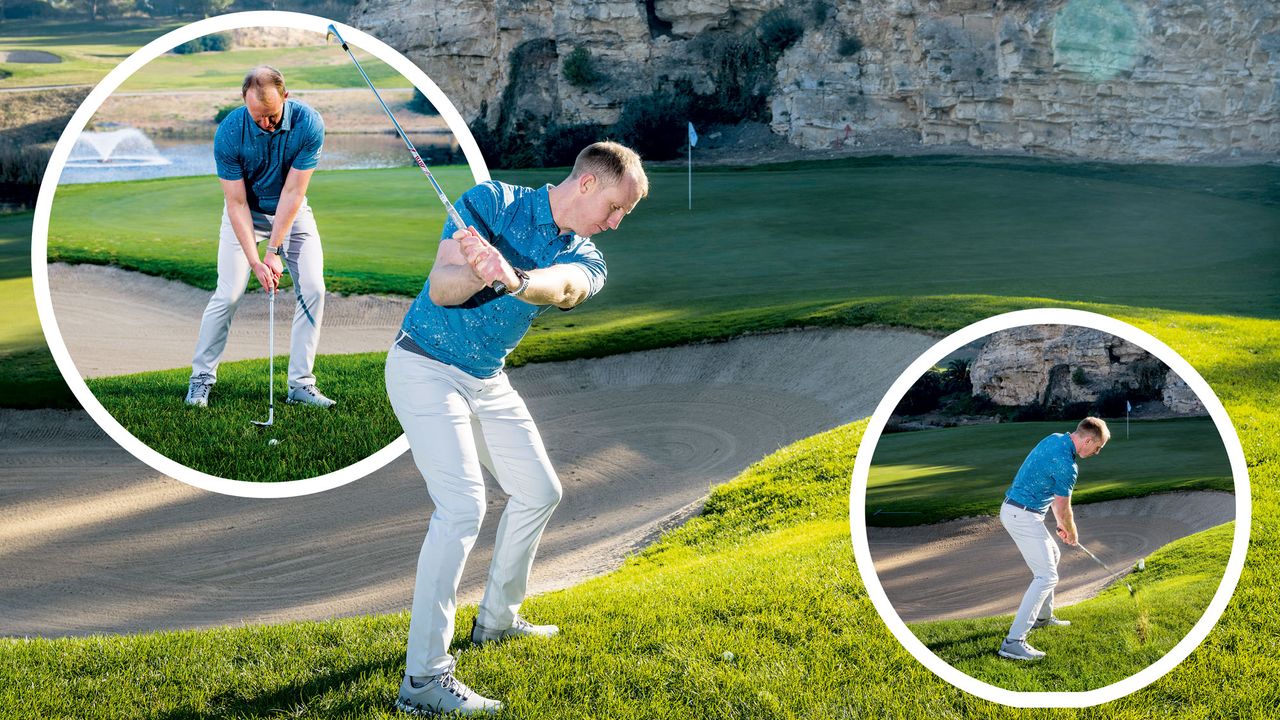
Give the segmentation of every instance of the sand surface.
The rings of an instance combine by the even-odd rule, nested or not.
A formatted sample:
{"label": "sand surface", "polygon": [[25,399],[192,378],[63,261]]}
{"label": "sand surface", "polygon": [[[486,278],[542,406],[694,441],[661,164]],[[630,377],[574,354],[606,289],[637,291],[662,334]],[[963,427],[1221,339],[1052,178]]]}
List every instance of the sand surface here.
{"label": "sand surface", "polygon": [[[0,581],[0,635],[65,635],[316,619],[403,610],[410,604],[416,559],[431,509],[423,481],[406,455],[358,482],[317,495],[281,500],[251,500],[208,493],[159,475],[119,448],[82,412],[0,411]],[[592,360],[530,366],[511,371],[512,381],[529,405],[567,492],[540,545],[531,585],[536,592],[565,587],[614,568],[628,555],[696,510],[709,489],[782,445],[868,415],[899,373],[935,340],[927,335],[896,330],[846,329],[787,332]],[[74,268],[86,301],[78,302],[63,288],[54,299],[67,332],[71,352],[86,373],[108,374],[187,364],[196,328],[174,338],[205,302],[185,286],[103,268]],[[377,306],[350,312],[361,324],[344,323],[339,302],[327,309],[323,352],[383,350],[404,309],[378,304],[379,298],[346,299]],[[488,515],[462,581],[462,600],[479,600],[503,498],[491,481]],[[232,338],[244,342],[241,357],[262,356],[265,324],[241,317]]]}
{"label": "sand surface", "polygon": [[[1032,577],[1014,544],[996,517],[968,518],[930,525],[898,528],[869,528],[868,540],[879,580],[898,614],[906,622],[980,617],[1014,613]],[[1174,540],[1233,520],[1236,497],[1228,492],[1175,492],[1074,507],[1082,543],[1116,572],[1108,572],[1080,551],[1063,545],[1055,604],[1065,606],[1090,598],[1131,569],[1137,561]],[[1046,523],[1051,530],[1055,523],[1050,517]]]}

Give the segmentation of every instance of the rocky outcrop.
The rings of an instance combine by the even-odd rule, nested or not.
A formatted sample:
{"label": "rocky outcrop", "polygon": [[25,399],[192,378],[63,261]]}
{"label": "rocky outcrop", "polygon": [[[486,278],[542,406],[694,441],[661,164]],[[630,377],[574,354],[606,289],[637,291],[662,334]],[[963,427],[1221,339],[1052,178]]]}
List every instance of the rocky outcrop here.
{"label": "rocky outcrop", "polygon": [[[1218,2],[1099,0],[813,0],[789,4],[774,0],[496,0],[400,0],[364,1],[353,14],[353,23],[401,50],[441,86],[468,119],[483,117],[487,123],[613,123],[624,101],[686,80],[703,93],[714,87],[714,72],[705,50],[716,34],[750,32],[765,13],[781,6],[804,24],[804,36],[778,60],[770,108],[772,129],[803,149],[855,149],[968,146],[987,150],[1112,159],[1180,161],[1221,158],[1232,155],[1273,158],[1280,148],[1277,112],[1280,101],[1280,12],[1270,0],[1225,0]],[[578,45],[587,48],[607,78],[588,88],[574,87],[561,78],[561,60]]]}
{"label": "rocky outcrop", "polygon": [[1180,376],[1170,369],[1167,373],[1161,393],[1161,399],[1165,407],[1175,413],[1185,415],[1202,415],[1207,414],[1207,410],[1194,392]]}
{"label": "rocky outcrop", "polygon": [[1121,338],[1091,328],[1063,325],[1039,325],[1014,328],[994,333],[974,358],[970,371],[974,394],[984,396],[996,404],[1006,406],[1051,405],[1062,407],[1076,403],[1092,403],[1108,392],[1132,393],[1135,398],[1158,396],[1169,370],[1165,365],[1141,348]]}

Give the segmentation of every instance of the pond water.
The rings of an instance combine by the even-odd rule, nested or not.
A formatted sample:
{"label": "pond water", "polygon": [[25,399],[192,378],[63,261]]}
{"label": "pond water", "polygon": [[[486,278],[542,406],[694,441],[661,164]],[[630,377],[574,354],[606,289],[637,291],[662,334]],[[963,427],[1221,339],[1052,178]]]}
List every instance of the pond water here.
{"label": "pond water", "polygon": [[[60,183],[67,184],[124,181],[184,176],[215,175],[215,168],[212,151],[212,139],[147,139],[139,141],[135,130],[128,130],[134,136],[118,146],[130,149],[116,157],[112,155],[111,133],[87,133],[77,145],[62,173]],[[320,169],[362,169],[413,166],[413,161],[401,139],[396,134],[330,134],[325,139]],[[446,132],[410,134],[410,139],[428,164],[448,164],[466,162],[453,135]],[[154,149],[138,147],[147,140]]]}

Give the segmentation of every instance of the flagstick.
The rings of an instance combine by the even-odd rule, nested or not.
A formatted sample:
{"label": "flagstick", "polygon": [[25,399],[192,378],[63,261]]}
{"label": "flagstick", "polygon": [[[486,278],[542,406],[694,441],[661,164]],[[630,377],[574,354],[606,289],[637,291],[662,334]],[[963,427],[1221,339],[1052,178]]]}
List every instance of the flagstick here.
{"label": "flagstick", "polygon": [[692,210],[692,143],[690,143],[688,149],[688,209]]}

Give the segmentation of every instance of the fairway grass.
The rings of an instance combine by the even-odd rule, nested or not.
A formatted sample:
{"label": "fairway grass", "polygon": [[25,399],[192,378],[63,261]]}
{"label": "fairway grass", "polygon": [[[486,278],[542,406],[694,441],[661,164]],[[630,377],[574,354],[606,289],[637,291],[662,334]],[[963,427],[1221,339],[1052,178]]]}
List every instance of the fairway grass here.
{"label": "fairway grass", "polygon": [[[650,168],[650,195],[618,230],[602,234],[597,241],[609,262],[608,290],[571,315],[546,323],[555,328],[622,322],[633,316],[698,318],[751,309],[823,304],[839,299],[967,294],[1041,297],[1205,313],[1280,317],[1280,245],[1280,203],[1249,193],[1255,183],[1280,182],[1280,167],[1180,169],[1069,165],[1040,160],[925,157],[810,163],[750,169],[701,168],[694,180],[699,202],[689,211],[683,170]],[[112,264],[211,288],[222,196],[213,177],[60,186],[50,220],[50,259]],[[325,244],[327,281],[332,290],[417,295],[433,259],[444,215],[416,168],[341,171],[320,169],[307,192]],[[500,172],[498,178],[535,187],[562,179],[564,170]],[[466,167],[434,168],[451,199],[473,184]],[[1045,262],[1068,246],[1100,263]]]}
{"label": "fairway grass", "polygon": [[[1011,623],[1013,615],[910,624],[911,632],[944,661],[970,676],[996,686],[1014,691],[1085,691],[1103,687],[1138,672],[1163,656],[1192,629],[1203,613],[1220,584],[1231,547],[1234,522],[1176,540],[1146,557],[1145,571],[1135,571],[1114,582],[1096,597],[1055,611],[1056,615],[1072,622],[1070,627],[1033,630],[1027,641],[1048,655],[1039,662],[1018,662],[1000,658],[995,654]],[[1125,583],[1135,588],[1131,596]]]}
{"label": "fairway grass", "polygon": [[[874,612],[852,563],[846,502],[852,465],[865,422],[839,428],[782,449],[711,494],[703,514],[670,533],[618,571],[570,589],[529,599],[522,611],[534,621],[558,623],[563,634],[550,642],[520,641],[476,649],[464,639],[475,609],[461,609],[454,643],[463,680],[509,703],[506,718],[913,718],[966,717],[1141,718],[1268,717],[1276,705],[1280,661],[1271,642],[1280,614],[1274,599],[1280,542],[1274,522],[1280,473],[1279,415],[1272,401],[1280,390],[1280,322],[1129,310],[1126,318],[1161,338],[1199,367],[1234,416],[1251,470],[1255,518],[1250,553],[1237,593],[1216,629],[1179,667],[1143,691],[1091,710],[1020,711],[970,697],[932,675],[901,648]],[[95,698],[95,714],[106,717],[392,717],[390,706],[399,680],[409,616],[402,614],[318,622],[117,637],[11,640],[0,643],[0,713],[57,717],[75,714],[82,697]],[[1175,588],[1154,564],[1137,596],[1142,600]],[[1181,575],[1191,565],[1166,554]]]}
{"label": "fairway grass", "polygon": [[[26,19],[5,21],[0,39],[0,50],[43,50],[61,57],[60,63],[2,63],[2,67],[13,75],[0,79],[0,89],[50,85],[95,84],[126,58],[151,41],[194,20],[131,18],[95,21],[35,20]],[[299,90],[363,87],[363,79],[351,67],[349,58],[335,45],[276,48],[238,48],[228,51],[177,55],[166,53],[150,62],[120,85],[119,92],[171,91],[238,88],[246,69],[264,63],[278,67],[289,79],[290,89]],[[370,78],[379,85],[405,87],[410,83],[379,59],[353,47]]]}
{"label": "fairway grass", "polygon": [[[969,516],[996,515],[1013,476],[1031,449],[1049,433],[1073,431],[1075,422],[1028,422],[969,426],[889,434],[880,437],[868,478],[866,509],[868,524],[878,526],[920,525]],[[1080,476],[1072,496],[1076,505],[1177,490],[1233,490],[1233,478],[1220,434],[1209,417],[1132,422],[1130,438],[1125,438],[1122,419],[1111,423],[1113,438],[1098,457],[1079,462]]]}
{"label": "fairway grass", "polygon": [[[315,477],[344,468],[382,449],[402,433],[386,396],[381,367],[386,354],[319,356],[315,373],[324,379],[323,391],[339,403],[329,410],[287,403],[287,357],[277,357],[275,380],[275,416],[273,428],[260,428],[250,423],[267,419],[268,363],[267,359],[222,363],[206,409],[185,406],[190,370],[185,369],[88,380],[90,388],[112,416],[144,444],[187,467],[227,479],[258,482],[279,482]],[[268,445],[269,439],[279,440],[279,445]]]}

